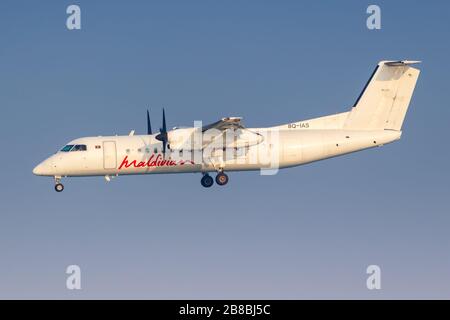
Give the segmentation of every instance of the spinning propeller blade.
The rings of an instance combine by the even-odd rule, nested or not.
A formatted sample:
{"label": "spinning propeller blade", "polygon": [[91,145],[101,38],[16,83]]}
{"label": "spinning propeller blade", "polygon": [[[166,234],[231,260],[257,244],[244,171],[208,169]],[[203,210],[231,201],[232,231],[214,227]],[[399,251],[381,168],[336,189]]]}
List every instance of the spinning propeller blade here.
{"label": "spinning propeller blade", "polygon": [[163,107],[163,119],[162,128],[160,128],[160,132],[155,138],[163,143],[163,148],[162,150],[164,156],[165,154],[168,142],[167,125],[166,127],[165,111]]}
{"label": "spinning propeller blade", "polygon": [[147,133],[148,135],[152,135],[152,131],[150,119],[149,110],[147,110]]}

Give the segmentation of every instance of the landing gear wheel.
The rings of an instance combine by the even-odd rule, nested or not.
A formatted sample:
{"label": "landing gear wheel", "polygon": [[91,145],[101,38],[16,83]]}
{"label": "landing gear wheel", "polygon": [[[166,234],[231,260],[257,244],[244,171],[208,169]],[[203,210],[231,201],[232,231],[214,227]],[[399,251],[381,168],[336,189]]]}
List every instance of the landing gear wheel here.
{"label": "landing gear wheel", "polygon": [[226,185],[228,183],[229,179],[228,175],[222,172],[218,173],[215,179],[217,184],[221,186]]}
{"label": "landing gear wheel", "polygon": [[54,188],[55,188],[55,191],[57,192],[61,192],[65,189],[64,188],[63,184],[59,183],[57,183]]}
{"label": "landing gear wheel", "polygon": [[208,188],[212,186],[214,182],[213,178],[210,175],[206,174],[202,177],[201,182],[202,186],[206,188]]}

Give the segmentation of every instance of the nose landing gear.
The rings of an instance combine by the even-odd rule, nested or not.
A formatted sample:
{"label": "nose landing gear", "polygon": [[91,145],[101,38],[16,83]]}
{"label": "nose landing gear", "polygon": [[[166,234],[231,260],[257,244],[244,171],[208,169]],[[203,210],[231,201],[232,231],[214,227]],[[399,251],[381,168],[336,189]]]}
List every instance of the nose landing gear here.
{"label": "nose landing gear", "polygon": [[54,187],[56,192],[61,192],[65,189],[64,188],[63,184],[59,183],[54,186],[56,187]]}
{"label": "nose landing gear", "polygon": [[64,189],[64,187],[62,183],[60,183],[60,181],[61,177],[55,177],[55,184],[54,188],[56,192],[62,192]]}

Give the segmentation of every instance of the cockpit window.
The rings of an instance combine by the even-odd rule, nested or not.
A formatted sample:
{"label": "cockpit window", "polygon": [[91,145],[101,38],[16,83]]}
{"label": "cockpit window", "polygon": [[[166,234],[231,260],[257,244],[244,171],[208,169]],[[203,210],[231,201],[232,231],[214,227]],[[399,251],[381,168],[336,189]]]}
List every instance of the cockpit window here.
{"label": "cockpit window", "polygon": [[60,150],[63,152],[84,151],[88,150],[86,145],[66,145]]}
{"label": "cockpit window", "polygon": [[71,153],[73,151],[86,151],[87,149],[86,145],[76,145],[71,149]]}
{"label": "cockpit window", "polygon": [[68,152],[75,146],[73,145],[68,145],[64,146],[61,150],[63,152]]}

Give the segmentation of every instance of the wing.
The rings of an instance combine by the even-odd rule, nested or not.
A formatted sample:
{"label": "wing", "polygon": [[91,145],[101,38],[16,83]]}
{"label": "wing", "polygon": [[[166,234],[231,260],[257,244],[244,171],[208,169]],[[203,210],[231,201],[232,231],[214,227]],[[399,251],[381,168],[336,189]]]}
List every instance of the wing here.
{"label": "wing", "polygon": [[[263,141],[262,135],[245,128],[241,122],[242,118],[238,117],[227,117],[213,123],[206,125],[201,128],[202,136],[202,144],[198,147],[202,149],[208,148],[235,148],[248,147],[259,143]],[[185,146],[187,140],[189,146],[197,129],[200,130],[200,128],[181,128],[179,129],[168,131],[170,149],[181,149]]]}
{"label": "wing", "polygon": [[[245,128],[242,123],[242,117],[226,117],[216,122],[202,127],[203,137],[203,149],[207,147],[215,147],[219,146],[229,148],[237,148],[245,146],[249,146],[261,143],[263,141],[263,137],[258,133]],[[224,141],[224,136],[228,134],[231,130],[233,138],[229,141]]]}
{"label": "wing", "polygon": [[225,117],[227,118],[222,118],[222,119],[213,123],[202,127],[202,132],[204,132],[210,129],[216,129],[222,131],[232,128],[237,129],[242,129],[244,128],[241,122],[242,118],[240,117]]}

